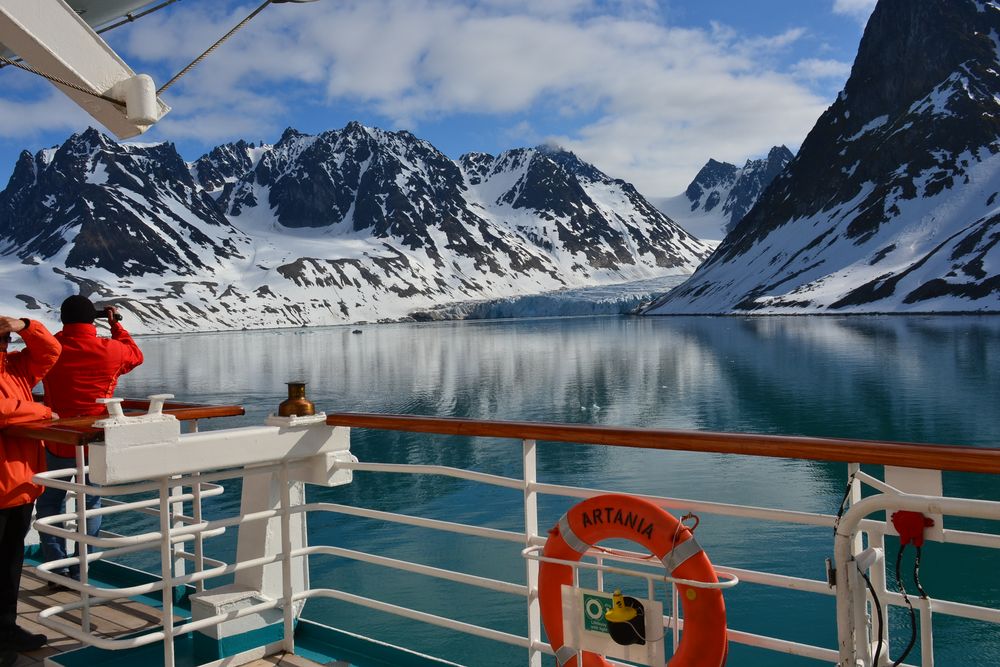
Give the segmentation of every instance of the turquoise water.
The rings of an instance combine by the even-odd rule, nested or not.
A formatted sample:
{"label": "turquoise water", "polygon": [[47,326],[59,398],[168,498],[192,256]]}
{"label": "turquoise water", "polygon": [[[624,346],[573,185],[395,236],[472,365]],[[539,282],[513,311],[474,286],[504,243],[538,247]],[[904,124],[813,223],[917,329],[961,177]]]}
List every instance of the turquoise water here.
{"label": "turquoise water", "polygon": [[[169,391],[186,400],[246,405],[248,420],[214,420],[206,428],[258,422],[284,398],[284,381],[305,380],[317,409],[783,434],[996,446],[1000,440],[1000,317],[615,318],[608,317],[381,325],[356,327],[145,337],[140,340],[147,362],[120,382],[120,395],[138,396]],[[539,480],[688,498],[835,513],[846,480],[845,466],[802,461],[640,451],[541,443]],[[358,474],[352,486],[310,490],[309,498],[516,530],[523,529],[520,494],[447,479]],[[523,581],[524,569],[517,547],[329,514],[309,517],[313,540],[511,581]],[[329,586],[519,634],[526,632],[522,600],[321,556],[311,561],[313,585]],[[697,535],[714,563],[824,579],[824,559],[833,554],[830,531],[703,515]],[[312,600],[306,606],[306,617],[470,665],[524,665],[525,651],[329,601]],[[469,439],[354,430],[351,447],[360,460],[442,464],[519,477],[521,444],[481,438]],[[726,594],[730,627],[834,647],[833,599],[742,584]],[[962,601],[996,603],[1000,595],[995,552],[931,545],[925,548],[921,572],[927,593]],[[1000,664],[1000,640],[994,627],[939,619],[934,628],[937,665]],[[946,492],[1000,500],[999,480],[977,475],[948,475]],[[758,667],[821,663],[733,646],[729,665]],[[544,527],[553,524],[570,502],[545,496],[539,506]],[[219,514],[238,508],[238,491],[234,489],[205,509]],[[893,613],[893,636],[908,640],[909,618]],[[223,559],[235,555],[232,535],[210,544]],[[954,581],[956,566],[966,577]]]}

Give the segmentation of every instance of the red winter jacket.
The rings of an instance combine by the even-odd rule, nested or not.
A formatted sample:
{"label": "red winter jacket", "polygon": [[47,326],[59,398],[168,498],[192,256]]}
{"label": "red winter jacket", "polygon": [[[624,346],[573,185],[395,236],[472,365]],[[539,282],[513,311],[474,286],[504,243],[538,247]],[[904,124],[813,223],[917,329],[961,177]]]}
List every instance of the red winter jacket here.
{"label": "red winter jacket", "polygon": [[[0,427],[51,418],[51,409],[32,400],[32,389],[55,363],[60,353],[60,343],[38,321],[32,321],[19,334],[25,342],[25,349],[17,352],[0,352]],[[31,482],[33,475],[46,470],[44,451],[40,441],[7,436],[0,430],[0,510],[32,502],[43,489]]]}
{"label": "red winter jacket", "polygon": [[[108,398],[113,395],[119,376],[132,370],[143,362],[143,355],[129,333],[116,321],[111,326],[111,339],[98,337],[96,327],[92,324],[66,324],[56,337],[62,345],[62,354],[56,364],[44,379],[45,402],[61,418],[106,414],[105,405],[96,403],[97,398]],[[46,447],[56,456],[71,458],[76,456],[74,445],[49,442]]]}

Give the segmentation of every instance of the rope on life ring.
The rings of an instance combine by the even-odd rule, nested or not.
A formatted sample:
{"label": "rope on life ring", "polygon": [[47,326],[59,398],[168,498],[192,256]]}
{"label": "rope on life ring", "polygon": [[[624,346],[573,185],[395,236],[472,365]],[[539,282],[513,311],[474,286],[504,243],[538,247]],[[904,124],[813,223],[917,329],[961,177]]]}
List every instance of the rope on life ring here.
{"label": "rope on life ring", "polygon": [[[669,513],[649,501],[621,494],[605,494],[585,500],[570,508],[550,531],[542,556],[565,561],[579,561],[591,547],[606,539],[627,539],[640,544],[661,560],[669,577],[708,583],[719,583],[714,568],[690,530]],[[685,623],[682,638],[668,667],[724,667],[728,650],[725,608],[722,593],[718,588],[700,588],[677,583]],[[542,621],[560,667],[610,667],[610,663],[598,654],[584,651],[582,666],[577,665],[577,651],[565,645],[562,617],[562,585],[573,586],[573,566],[542,560],[539,571],[539,598]]]}

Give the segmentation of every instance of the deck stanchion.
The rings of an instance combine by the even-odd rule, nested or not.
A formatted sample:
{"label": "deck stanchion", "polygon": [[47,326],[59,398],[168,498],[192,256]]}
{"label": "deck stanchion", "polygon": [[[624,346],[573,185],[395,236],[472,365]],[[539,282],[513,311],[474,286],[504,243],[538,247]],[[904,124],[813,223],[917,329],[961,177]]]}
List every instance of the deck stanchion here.
{"label": "deck stanchion", "polygon": [[[201,524],[202,520],[202,513],[200,471],[191,474],[192,480],[192,516],[196,525]],[[194,547],[195,572],[200,573],[204,570],[204,533],[200,531],[195,536]],[[188,421],[188,431],[192,433],[198,432],[198,419]],[[198,580],[195,584],[196,592],[201,594],[205,589],[204,580]]]}
{"label": "deck stanchion", "polygon": [[159,525],[161,536],[160,544],[161,566],[161,581],[162,585],[161,594],[162,606],[164,667],[174,667],[173,622],[173,557],[170,533],[171,533],[171,495],[170,480],[167,476],[160,480],[160,508]]}
{"label": "deck stanchion", "polygon": [[[534,538],[539,537],[539,526],[537,506],[537,493],[534,487],[537,477],[536,440],[527,439],[522,441],[523,457],[524,493],[525,547],[531,546]],[[539,572],[539,562],[533,559],[526,559],[527,609],[529,648],[528,667],[542,667],[542,652],[535,647],[541,640],[541,620],[538,594]]]}
{"label": "deck stanchion", "polygon": [[675,653],[680,640],[679,619],[679,613],[680,602],[677,588],[672,582],[670,585],[672,605],[672,616],[671,620],[672,628],[672,644],[671,653]]}
{"label": "deck stanchion", "polygon": [[[854,598],[853,603],[856,651],[857,655],[865,664],[869,664],[873,658],[872,645],[871,621],[872,617],[869,611],[869,597],[867,588],[864,583],[862,574],[855,561],[852,560],[845,574],[849,580],[848,584],[850,593]],[[860,552],[854,552],[855,556]]]}
{"label": "deck stanchion", "polygon": [[[77,518],[77,535],[82,538],[86,535],[86,496],[83,488],[86,483],[86,465],[84,447],[76,447],[76,475],[75,480],[78,486],[74,494]],[[85,586],[81,592],[81,628],[86,632],[90,632],[91,625],[90,612],[90,597],[85,587],[89,579],[89,564],[88,560],[89,546],[86,541],[76,540],[75,549],[79,556],[79,572],[80,582]]]}
{"label": "deck stanchion", "polygon": [[[870,579],[873,587],[880,600],[885,600],[887,595],[885,560],[884,556],[872,565],[870,571]],[[884,618],[881,637],[883,649],[882,654],[888,654],[889,636],[888,609],[886,604],[882,605]],[[870,546],[881,549],[885,554],[885,533],[881,531],[868,531],[868,542]],[[880,639],[876,634],[873,639],[876,644]],[[879,632],[876,627],[875,632]]]}
{"label": "deck stanchion", "polygon": [[595,556],[595,562],[598,567],[596,571],[596,589],[600,591],[605,591],[604,582],[604,571],[603,567],[604,561],[604,557],[599,554]]}
{"label": "deck stanchion", "polygon": [[290,486],[287,461],[283,461],[280,470],[280,479],[281,499],[280,508],[282,584],[284,635],[282,644],[284,650],[290,653],[294,653],[294,618],[292,576],[290,509],[291,501]]}
{"label": "deck stanchion", "polygon": [[[170,524],[173,529],[179,529],[184,527],[185,523],[183,518],[184,514],[184,502],[177,499],[184,495],[183,483],[171,486],[170,493],[171,498],[175,500],[170,504]],[[173,571],[176,576],[183,576],[186,572],[186,565],[184,557],[185,544],[181,541],[172,544],[171,547],[173,558]],[[177,480],[183,476],[177,475],[170,479]],[[175,592],[171,589],[170,593],[172,596]]]}
{"label": "deck stanchion", "polygon": [[[870,662],[873,656],[871,628],[872,624],[869,604],[870,600],[867,588],[864,584],[862,574],[857,567],[852,567],[849,573],[845,573],[850,579],[849,586],[854,599],[853,606],[857,631],[855,637],[857,655],[863,660]],[[861,480],[857,478],[860,471],[860,463],[849,463],[847,469],[849,484],[848,494],[849,500],[849,506],[855,506],[862,498]],[[864,537],[862,531],[857,531],[852,540],[852,554],[860,554],[864,549]]]}
{"label": "deck stanchion", "polygon": [[[202,522],[202,506],[200,473],[195,473],[191,474],[192,506],[192,515],[195,525],[200,525]],[[195,572],[200,573],[204,571],[204,538],[203,531],[200,530],[195,534],[194,545]],[[204,580],[198,580],[195,585],[197,593],[202,593],[205,589]]]}
{"label": "deck stanchion", "polygon": [[922,667],[933,667],[934,663],[932,615],[933,613],[931,598],[923,599],[919,609],[920,613],[920,629],[921,663]]}
{"label": "deck stanchion", "polygon": [[[187,567],[184,556],[185,550],[185,544],[182,542],[178,542],[172,546],[174,562],[174,570],[175,576],[182,576],[186,573]],[[171,511],[172,519],[171,524],[174,529],[178,529],[184,527],[185,523],[184,518],[184,502],[176,500],[171,506]],[[171,496],[175,498],[184,495],[184,491],[183,484],[171,488]],[[197,432],[197,420],[191,420],[188,424],[187,428],[188,432]],[[175,476],[175,480],[183,476]],[[174,515],[180,518],[173,519]],[[200,535],[195,539],[200,539]]]}

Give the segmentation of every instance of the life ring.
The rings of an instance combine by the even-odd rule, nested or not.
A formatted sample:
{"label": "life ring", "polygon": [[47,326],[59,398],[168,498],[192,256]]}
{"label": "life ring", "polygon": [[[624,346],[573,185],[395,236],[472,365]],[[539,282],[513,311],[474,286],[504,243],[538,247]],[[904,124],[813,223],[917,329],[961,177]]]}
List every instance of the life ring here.
{"label": "life ring", "polygon": [[[643,546],[662,561],[669,577],[712,583],[718,582],[714,568],[689,529],[663,509],[646,500],[619,494],[606,494],[585,500],[572,507],[551,530],[543,551],[543,557],[577,562],[590,547],[603,540],[617,538],[631,540]],[[682,639],[668,667],[721,667],[725,665],[728,645],[724,602],[721,590],[714,588],[700,588],[677,584],[684,617]],[[541,616],[549,641],[555,651],[558,667],[577,667],[577,651],[564,645],[562,618],[562,585],[574,585],[571,565],[542,561],[539,570],[539,592]],[[610,663],[599,654],[583,652],[583,667],[610,667]]]}

